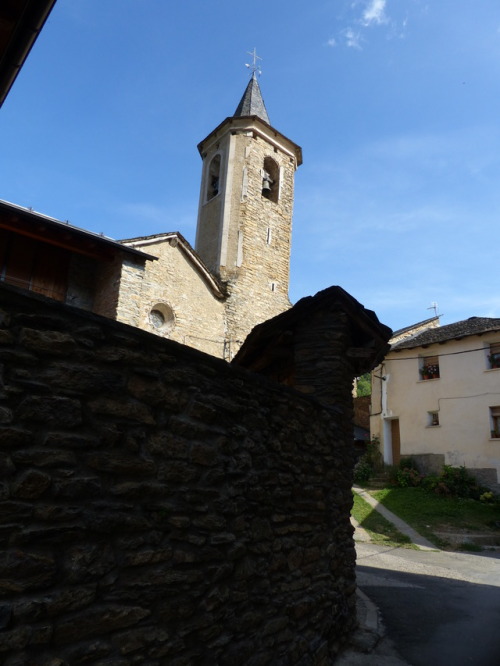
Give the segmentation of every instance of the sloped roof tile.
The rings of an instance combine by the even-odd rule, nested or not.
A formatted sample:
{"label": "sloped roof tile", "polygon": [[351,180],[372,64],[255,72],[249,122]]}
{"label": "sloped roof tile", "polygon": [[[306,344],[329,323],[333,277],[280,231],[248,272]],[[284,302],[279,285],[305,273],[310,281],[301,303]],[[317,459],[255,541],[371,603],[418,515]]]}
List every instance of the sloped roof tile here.
{"label": "sloped roof tile", "polygon": [[471,317],[468,319],[464,320],[440,327],[428,329],[413,337],[397,343],[392,347],[392,351],[427,346],[438,343],[444,343],[451,340],[458,339],[473,335],[479,335],[493,331],[500,331],[500,318]]}

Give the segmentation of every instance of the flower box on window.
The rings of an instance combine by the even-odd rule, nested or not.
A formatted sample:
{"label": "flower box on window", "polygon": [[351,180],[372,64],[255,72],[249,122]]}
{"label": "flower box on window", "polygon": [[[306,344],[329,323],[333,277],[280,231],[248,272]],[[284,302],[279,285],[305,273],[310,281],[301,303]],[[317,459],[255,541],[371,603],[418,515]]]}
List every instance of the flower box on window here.
{"label": "flower box on window", "polygon": [[429,357],[424,359],[424,364],[420,370],[421,376],[423,380],[430,379],[436,379],[440,377],[439,365],[438,361],[438,357]]}

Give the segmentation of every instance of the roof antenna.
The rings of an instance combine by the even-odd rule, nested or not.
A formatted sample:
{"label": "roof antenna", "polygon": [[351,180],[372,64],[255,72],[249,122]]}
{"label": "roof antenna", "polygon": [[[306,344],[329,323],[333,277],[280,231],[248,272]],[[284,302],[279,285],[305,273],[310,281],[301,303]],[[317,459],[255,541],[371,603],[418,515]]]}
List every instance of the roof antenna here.
{"label": "roof antenna", "polygon": [[434,310],[434,316],[437,317],[438,315],[438,306],[437,302],[432,302],[430,307],[426,309],[430,310]]}
{"label": "roof antenna", "polygon": [[261,68],[257,62],[258,60],[262,60],[262,58],[258,56],[257,57],[256,49],[255,46],[252,52],[248,52],[246,53],[252,56],[253,60],[252,64],[250,64],[246,63],[245,66],[250,69],[252,73],[252,77],[254,77],[256,73],[260,75],[262,74]]}

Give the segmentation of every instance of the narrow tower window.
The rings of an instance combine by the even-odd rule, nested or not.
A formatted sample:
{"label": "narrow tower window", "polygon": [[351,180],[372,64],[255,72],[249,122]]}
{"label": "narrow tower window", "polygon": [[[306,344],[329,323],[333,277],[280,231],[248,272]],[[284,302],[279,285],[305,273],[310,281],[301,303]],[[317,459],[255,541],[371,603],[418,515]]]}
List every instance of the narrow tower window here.
{"label": "narrow tower window", "polygon": [[206,201],[210,200],[218,194],[220,189],[220,175],[221,159],[220,154],[217,154],[212,160],[210,164],[208,173],[207,192]]}
{"label": "narrow tower window", "polygon": [[279,177],[280,173],[278,164],[270,157],[265,157],[262,173],[262,196],[263,196],[277,204],[280,188]]}

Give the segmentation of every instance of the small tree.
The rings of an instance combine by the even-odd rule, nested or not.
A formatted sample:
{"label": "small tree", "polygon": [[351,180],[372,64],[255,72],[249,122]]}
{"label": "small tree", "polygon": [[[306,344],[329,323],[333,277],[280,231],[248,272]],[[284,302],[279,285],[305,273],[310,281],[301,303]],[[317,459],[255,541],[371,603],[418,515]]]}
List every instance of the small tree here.
{"label": "small tree", "polygon": [[365,373],[357,379],[357,397],[370,396],[371,394],[371,373]]}

